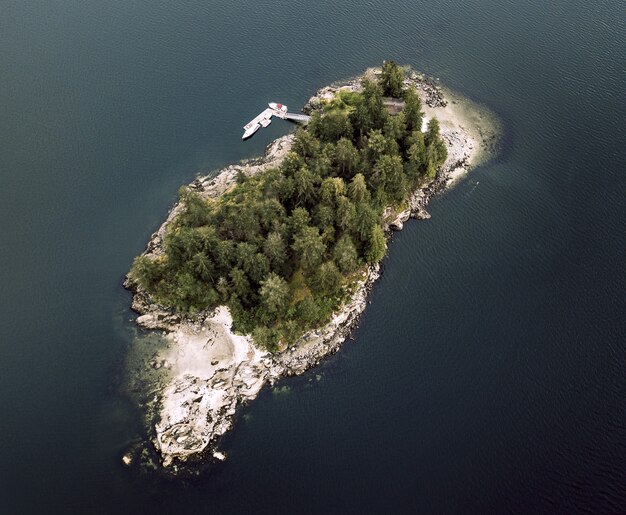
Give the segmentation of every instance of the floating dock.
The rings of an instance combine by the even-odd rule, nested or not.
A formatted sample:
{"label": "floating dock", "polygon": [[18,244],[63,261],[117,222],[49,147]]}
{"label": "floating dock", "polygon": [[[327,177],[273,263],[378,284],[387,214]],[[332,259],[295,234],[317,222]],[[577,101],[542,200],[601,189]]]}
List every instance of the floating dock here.
{"label": "floating dock", "polygon": [[301,123],[306,123],[310,120],[310,116],[302,114],[292,113],[288,112],[287,106],[279,103],[269,103],[267,108],[247,124],[244,127],[244,133],[241,139],[245,140],[249,138],[253,135],[262,127],[267,127],[271,122],[272,117],[275,116],[279,118]]}

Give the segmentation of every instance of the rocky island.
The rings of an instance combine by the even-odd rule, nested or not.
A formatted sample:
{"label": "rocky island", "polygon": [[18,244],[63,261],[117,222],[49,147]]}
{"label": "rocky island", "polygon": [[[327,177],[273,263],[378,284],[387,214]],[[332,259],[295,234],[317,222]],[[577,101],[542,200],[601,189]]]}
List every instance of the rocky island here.
{"label": "rocky island", "polygon": [[[387,61],[380,70],[369,69],[362,77],[319,90],[302,109],[312,115],[308,127],[282,137],[269,144],[264,157],[228,167],[218,173],[200,177],[181,191],[181,198],[157,232],[153,234],[144,253],[136,259],[124,285],[133,292],[132,309],[138,313],[137,324],[146,329],[164,331],[166,344],[151,356],[150,367],[164,371],[160,384],[151,387],[150,409],[146,412],[154,445],[163,466],[174,473],[188,460],[210,456],[225,459],[216,449],[218,438],[230,428],[238,405],[255,398],[266,383],[272,384],[282,377],[302,373],[339,348],[365,308],[368,291],[379,275],[379,263],[386,253],[386,241],[393,230],[400,230],[409,218],[430,218],[425,208],[431,197],[482,159],[495,141],[495,123],[485,109],[442,89],[433,80]],[[125,464],[133,460],[132,453],[124,457]]]}

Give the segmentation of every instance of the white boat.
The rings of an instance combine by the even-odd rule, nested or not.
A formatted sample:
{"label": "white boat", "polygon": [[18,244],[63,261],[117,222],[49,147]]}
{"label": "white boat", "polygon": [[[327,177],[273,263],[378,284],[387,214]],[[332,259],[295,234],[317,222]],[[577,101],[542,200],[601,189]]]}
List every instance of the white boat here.
{"label": "white boat", "polygon": [[261,127],[261,123],[255,123],[251,122],[244,126],[244,133],[242,137],[242,140],[248,139],[250,137]]}
{"label": "white boat", "polygon": [[272,109],[278,111],[282,113],[286,113],[288,109],[287,106],[280,103],[276,103],[272,102],[267,105]]}

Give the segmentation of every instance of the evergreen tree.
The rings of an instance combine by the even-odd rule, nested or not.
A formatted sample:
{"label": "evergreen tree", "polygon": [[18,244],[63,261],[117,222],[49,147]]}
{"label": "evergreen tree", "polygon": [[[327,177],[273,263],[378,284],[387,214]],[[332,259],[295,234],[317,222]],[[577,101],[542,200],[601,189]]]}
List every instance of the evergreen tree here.
{"label": "evergreen tree", "polygon": [[322,238],[319,234],[319,228],[307,226],[299,234],[294,237],[294,242],[292,246],[298,257],[302,266],[306,269],[312,270],[322,262],[323,256],[326,248]]}
{"label": "evergreen tree", "polygon": [[320,142],[311,132],[301,129],[297,131],[292,148],[298,155],[303,157],[305,160],[311,158],[316,155],[320,148]]}
{"label": "evergreen tree", "polygon": [[354,204],[345,196],[340,196],[337,202],[336,223],[339,228],[344,231],[348,231],[353,229],[355,223],[356,211]]}
{"label": "evergreen tree", "polygon": [[386,242],[383,230],[378,224],[372,227],[367,244],[365,255],[365,257],[368,263],[372,264],[376,263],[382,259],[386,252]]}
{"label": "evergreen tree", "polygon": [[255,343],[260,347],[269,350],[276,350],[280,335],[277,330],[260,325],[256,326],[252,332],[252,337]]}
{"label": "evergreen tree", "polygon": [[193,270],[196,276],[200,279],[205,282],[210,282],[214,278],[215,268],[214,264],[209,256],[208,256],[203,252],[198,252],[192,257],[191,263]]}
{"label": "evergreen tree", "polygon": [[318,268],[314,277],[313,283],[314,289],[318,292],[331,296],[335,296],[340,292],[342,276],[337,267],[333,261],[328,261],[321,264]]}
{"label": "evergreen tree", "polygon": [[264,243],[263,248],[264,253],[273,269],[276,270],[280,269],[281,264],[286,260],[286,245],[283,237],[278,231],[274,231],[269,233]]}
{"label": "evergreen tree", "polygon": [[348,235],[344,235],[338,241],[333,250],[333,257],[336,264],[343,273],[351,273],[358,267],[358,256],[356,248],[350,237]]}
{"label": "evergreen tree", "polygon": [[424,138],[424,134],[419,130],[414,130],[407,139],[409,146],[407,153],[407,164],[406,169],[411,180],[416,180],[420,174],[425,172],[426,162],[427,158]]}
{"label": "evergreen tree", "polygon": [[247,302],[250,296],[251,292],[251,288],[250,283],[244,271],[237,267],[231,269],[229,274],[231,281],[232,286],[232,290],[242,302]]}
{"label": "evergreen tree", "polygon": [[403,90],[404,72],[393,60],[383,62],[382,71],[380,78],[380,84],[384,92],[384,95],[396,98],[400,98]]}
{"label": "evergreen tree", "polygon": [[340,172],[343,177],[350,178],[354,169],[355,169],[358,164],[359,158],[359,153],[350,140],[346,138],[342,138],[337,142],[336,149],[336,159]]}
{"label": "evergreen tree", "polygon": [[437,118],[432,117],[428,122],[425,137],[425,143],[428,148],[435,143],[439,139],[439,135],[440,127]]}
{"label": "evergreen tree", "polygon": [[344,195],[346,190],[345,183],[341,177],[333,177],[331,178],[327,178],[322,181],[319,191],[320,200],[330,206],[332,206],[336,204],[338,198]]}
{"label": "evergreen tree", "polygon": [[394,116],[389,116],[384,126],[383,132],[385,137],[395,142],[403,141],[406,133],[406,125],[405,116],[403,112]]}
{"label": "evergreen tree", "polygon": [[307,167],[303,167],[294,174],[294,185],[295,187],[294,196],[296,200],[296,205],[301,206],[308,206],[314,203],[316,196],[316,178]]}
{"label": "evergreen tree", "polygon": [[315,225],[323,230],[330,228],[334,232],[333,226],[335,221],[335,210],[330,206],[326,204],[318,204],[314,209],[313,222],[314,220]]}
{"label": "evergreen tree", "polygon": [[308,212],[305,208],[299,207],[294,209],[288,221],[289,228],[291,235],[296,235],[303,231],[308,225],[310,221],[310,217]]}
{"label": "evergreen tree", "polygon": [[381,184],[381,188],[389,196],[391,200],[398,202],[402,201],[405,197],[407,193],[407,188],[402,159],[397,155],[392,156],[386,155],[379,160],[376,166],[377,170],[381,171],[385,181]]}
{"label": "evergreen tree", "polygon": [[358,172],[353,178],[350,184],[349,189],[349,195],[350,199],[353,203],[358,204],[365,202],[368,202],[370,198],[370,194],[367,188],[366,182],[364,176]]}
{"label": "evergreen tree", "polygon": [[423,117],[421,101],[414,87],[409,87],[404,92],[404,98],[405,104],[403,112],[405,118],[406,128],[408,132],[417,131],[421,131]]}
{"label": "evergreen tree", "polygon": [[371,234],[373,228],[377,221],[377,217],[373,208],[369,205],[363,202],[356,205],[356,218],[355,229],[357,237],[363,242],[367,241]]}
{"label": "evergreen tree", "polygon": [[320,139],[327,142],[335,142],[343,137],[352,137],[352,126],[349,119],[349,115],[343,111],[334,111],[324,115],[320,118],[318,131]]}
{"label": "evergreen tree", "polygon": [[377,129],[370,132],[367,139],[367,151],[370,162],[375,163],[384,155],[389,154],[389,147],[387,138],[382,134],[382,131]]}
{"label": "evergreen tree", "polygon": [[371,129],[382,129],[388,116],[383,100],[383,90],[378,84],[365,79],[362,84],[363,86],[363,100],[369,119]]}
{"label": "evergreen tree", "polygon": [[179,224],[189,227],[197,227],[211,223],[211,211],[208,203],[197,194],[186,187],[182,187],[180,190],[180,200],[184,208],[182,212],[179,216]]}
{"label": "evergreen tree", "polygon": [[159,262],[146,256],[139,256],[135,258],[129,275],[133,281],[137,282],[143,289],[152,290],[163,276],[163,268]]}
{"label": "evergreen tree", "polygon": [[286,281],[275,273],[270,273],[261,283],[261,287],[259,291],[261,301],[261,305],[266,314],[273,320],[283,315],[287,308],[290,301],[290,293],[289,286]]}

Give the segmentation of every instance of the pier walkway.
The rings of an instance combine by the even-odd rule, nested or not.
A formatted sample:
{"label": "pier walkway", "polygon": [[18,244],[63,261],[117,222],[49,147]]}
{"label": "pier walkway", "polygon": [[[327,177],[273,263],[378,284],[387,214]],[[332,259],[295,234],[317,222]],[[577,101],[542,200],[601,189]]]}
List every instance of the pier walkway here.
{"label": "pier walkway", "polygon": [[310,119],[311,117],[308,115],[303,114],[291,113],[287,112],[286,114],[285,112],[284,118],[290,120],[299,122],[303,123],[307,123]]}

